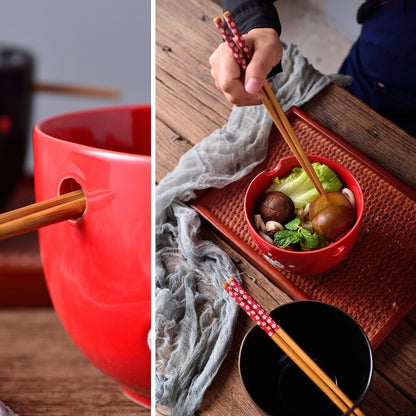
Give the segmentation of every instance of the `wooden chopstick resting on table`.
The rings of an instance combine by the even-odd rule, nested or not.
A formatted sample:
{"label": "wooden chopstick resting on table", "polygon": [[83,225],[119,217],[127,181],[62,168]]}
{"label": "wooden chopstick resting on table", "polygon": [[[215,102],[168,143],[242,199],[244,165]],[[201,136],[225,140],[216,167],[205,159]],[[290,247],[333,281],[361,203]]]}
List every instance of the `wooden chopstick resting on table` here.
{"label": "wooden chopstick resting on table", "polygon": [[[325,191],[321,183],[295,133],[292,127],[274,94],[270,86],[266,80],[261,89],[263,96],[262,103],[266,108],[284,139],[319,193],[328,199]],[[217,16],[214,20],[218,30],[232,51],[235,58],[243,70],[245,70],[252,56],[251,52],[236,24],[229,12],[225,12],[224,17],[234,36],[235,42],[231,37],[221,18]]]}
{"label": "wooden chopstick resting on table", "polygon": [[84,213],[86,205],[86,201],[84,193],[81,189],[72,192],[66,193],[54,198],[10,211],[0,215],[0,240],[8,238],[32,231],[44,226],[50,225],[55,223],[70,219],[75,219]]}
{"label": "wooden chopstick resting on table", "polygon": [[350,411],[352,415],[361,416],[365,416],[363,412],[358,408],[353,408],[354,404],[333,381],[300,347],[264,310],[238,283],[234,278],[231,278],[222,286],[227,292],[246,312],[272,339],[288,356],[327,396],[338,408],[344,412]]}

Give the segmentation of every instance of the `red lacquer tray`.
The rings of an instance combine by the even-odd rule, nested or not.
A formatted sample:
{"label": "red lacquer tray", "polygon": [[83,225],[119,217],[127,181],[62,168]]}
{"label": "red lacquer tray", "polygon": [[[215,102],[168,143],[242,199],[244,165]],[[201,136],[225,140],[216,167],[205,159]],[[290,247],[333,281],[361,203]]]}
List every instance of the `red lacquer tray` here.
{"label": "red lacquer tray", "polygon": [[293,106],[288,113],[288,117],[306,152],[326,157],[338,162],[352,172],[362,186],[365,202],[365,213],[358,241],[346,260],[329,272],[313,276],[294,275],[274,267],[259,252],[250,236],[244,217],[243,202],[246,189],[253,178],[261,171],[273,169],[281,158],[292,154],[278,131],[273,128],[270,137],[269,150],[266,160],[247,176],[221,189],[210,189],[192,203],[193,207],[235,248],[274,283],[295,299],[311,299],[323,301],[340,307],[352,315],[361,324],[375,349],[416,303],[416,192],[365,156],[339,137],[312,119],[301,110]]}

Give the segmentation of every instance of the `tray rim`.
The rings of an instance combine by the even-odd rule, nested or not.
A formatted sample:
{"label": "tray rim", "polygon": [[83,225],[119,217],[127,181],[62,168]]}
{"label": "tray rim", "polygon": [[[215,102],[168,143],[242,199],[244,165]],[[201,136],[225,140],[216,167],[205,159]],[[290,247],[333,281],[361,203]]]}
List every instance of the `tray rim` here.
{"label": "tray rim", "polygon": [[[222,225],[216,218],[203,204],[198,202],[204,195],[215,188],[210,188],[199,194],[198,197],[190,202],[191,207],[222,235],[228,243],[242,255],[271,282],[282,290],[294,300],[309,300],[313,299],[295,284],[289,280],[276,268],[269,263],[260,253],[249,246],[245,243],[241,244],[242,240],[233,232],[229,228]],[[360,151],[338,135],[314,119],[305,112],[296,106],[292,106],[285,112],[288,118],[295,116],[307,124],[330,140],[343,150],[348,153],[355,159],[359,161],[387,181],[395,188],[406,195],[416,203],[416,190],[412,188],[390,172]],[[415,299],[406,301],[385,323],[382,327],[370,340],[373,349],[376,349],[410,311],[416,304],[416,296]]]}

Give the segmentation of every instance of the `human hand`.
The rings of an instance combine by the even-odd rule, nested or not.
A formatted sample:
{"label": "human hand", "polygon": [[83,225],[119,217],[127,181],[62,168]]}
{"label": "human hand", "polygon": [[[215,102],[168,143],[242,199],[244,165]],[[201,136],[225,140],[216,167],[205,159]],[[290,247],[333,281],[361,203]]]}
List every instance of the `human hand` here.
{"label": "human hand", "polygon": [[252,58],[244,73],[239,65],[236,61],[231,50],[226,42],[220,44],[212,54],[209,60],[211,67],[211,74],[215,81],[217,88],[222,91],[228,101],[237,106],[250,105],[257,105],[261,103],[262,97],[260,90],[265,81],[268,74],[280,61],[282,56],[282,47],[278,33],[273,28],[257,28],[252,30],[243,36],[252,53]]}

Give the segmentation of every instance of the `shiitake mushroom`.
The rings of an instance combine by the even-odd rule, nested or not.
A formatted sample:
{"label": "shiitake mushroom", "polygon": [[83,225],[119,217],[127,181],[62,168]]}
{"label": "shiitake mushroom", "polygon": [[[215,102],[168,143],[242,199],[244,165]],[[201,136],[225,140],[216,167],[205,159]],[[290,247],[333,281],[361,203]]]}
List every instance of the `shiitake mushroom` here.
{"label": "shiitake mushroom", "polygon": [[257,212],[259,212],[264,222],[271,221],[275,221],[281,224],[285,224],[294,217],[294,203],[288,196],[283,193],[279,191],[274,191],[265,194],[260,198],[257,204]]}

